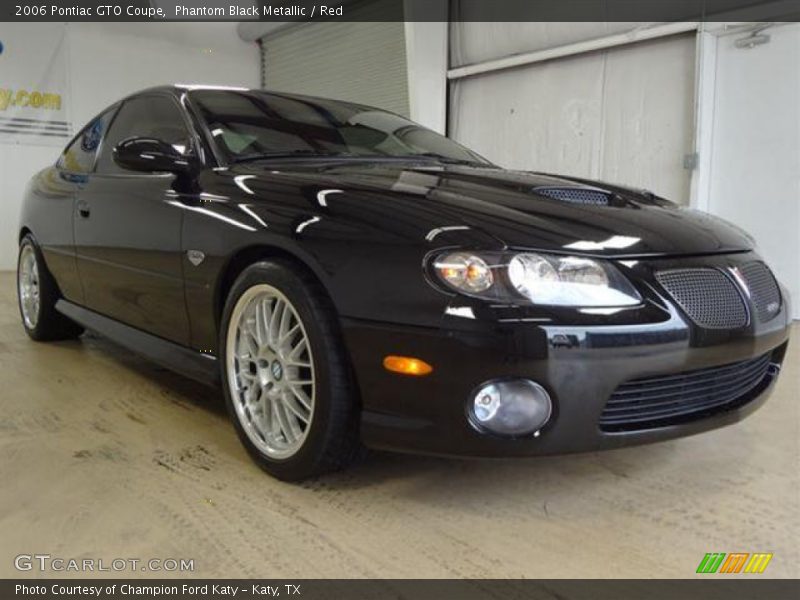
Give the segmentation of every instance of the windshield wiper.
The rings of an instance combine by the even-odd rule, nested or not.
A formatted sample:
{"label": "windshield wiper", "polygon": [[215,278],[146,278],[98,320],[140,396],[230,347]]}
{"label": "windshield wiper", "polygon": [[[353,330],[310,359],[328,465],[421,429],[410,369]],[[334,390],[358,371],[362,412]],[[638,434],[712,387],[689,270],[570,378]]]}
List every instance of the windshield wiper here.
{"label": "windshield wiper", "polygon": [[490,168],[494,167],[494,165],[476,160],[454,158],[432,152],[422,152],[424,153],[419,153],[404,155],[396,155],[392,158],[406,159],[425,158],[434,159],[447,164],[455,164],[472,165]]}
{"label": "windshield wiper", "polygon": [[231,162],[238,163],[270,159],[298,157],[315,157],[324,158],[344,156],[350,156],[349,154],[339,153],[326,153],[313,150],[296,150],[287,152],[270,152],[249,154],[233,158]]}

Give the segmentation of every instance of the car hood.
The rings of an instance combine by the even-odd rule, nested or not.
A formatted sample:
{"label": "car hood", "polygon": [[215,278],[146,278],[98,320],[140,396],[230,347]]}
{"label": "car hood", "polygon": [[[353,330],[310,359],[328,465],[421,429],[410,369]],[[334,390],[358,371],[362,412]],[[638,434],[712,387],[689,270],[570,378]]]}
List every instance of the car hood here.
{"label": "car hood", "polygon": [[322,163],[314,161],[274,161],[241,165],[232,169],[231,175],[248,177],[248,186],[267,195],[293,184],[317,197],[320,192],[335,191],[323,204],[336,216],[359,218],[379,211],[386,223],[404,223],[407,233],[409,220],[415,220],[420,235],[429,241],[436,232],[467,228],[482,232],[506,247],[622,258],[661,255],[691,255],[738,252],[754,249],[752,239],[738,227],[710,215],[681,207],[649,192],[575,178],[536,173],[425,162],[413,163],[377,160]]}

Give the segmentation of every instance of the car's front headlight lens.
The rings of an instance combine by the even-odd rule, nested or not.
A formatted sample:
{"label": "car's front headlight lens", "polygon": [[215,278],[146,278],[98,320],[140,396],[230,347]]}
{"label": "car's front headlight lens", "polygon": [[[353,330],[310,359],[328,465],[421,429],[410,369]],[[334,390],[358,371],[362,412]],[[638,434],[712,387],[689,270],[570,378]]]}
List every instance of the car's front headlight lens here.
{"label": "car's front headlight lens", "polygon": [[577,256],[564,256],[535,253],[522,253],[468,252],[461,251],[446,253],[434,258],[433,268],[440,280],[450,288],[467,295],[498,301],[525,301],[539,305],[586,307],[613,307],[637,305],[641,303],[641,297],[631,283],[609,262]]}

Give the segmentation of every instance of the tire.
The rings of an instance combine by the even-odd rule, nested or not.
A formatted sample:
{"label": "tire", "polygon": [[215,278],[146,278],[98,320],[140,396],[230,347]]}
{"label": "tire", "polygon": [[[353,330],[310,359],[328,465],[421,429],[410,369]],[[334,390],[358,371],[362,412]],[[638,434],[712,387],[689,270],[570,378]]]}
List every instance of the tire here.
{"label": "tire", "polygon": [[338,317],[331,302],[317,281],[300,266],[289,261],[277,259],[255,263],[245,269],[235,281],[226,300],[221,321],[219,345],[223,387],[228,410],[240,439],[249,453],[264,470],[282,481],[298,481],[341,469],[350,464],[362,452],[358,432],[359,413],[355,383],[339,331]]}
{"label": "tire", "polygon": [[54,306],[60,297],[58,286],[47,268],[41,252],[32,235],[28,234],[23,237],[20,246],[17,269],[17,298],[23,326],[28,336],[37,341],[51,341],[73,339],[83,333],[84,328],[57,311]]}

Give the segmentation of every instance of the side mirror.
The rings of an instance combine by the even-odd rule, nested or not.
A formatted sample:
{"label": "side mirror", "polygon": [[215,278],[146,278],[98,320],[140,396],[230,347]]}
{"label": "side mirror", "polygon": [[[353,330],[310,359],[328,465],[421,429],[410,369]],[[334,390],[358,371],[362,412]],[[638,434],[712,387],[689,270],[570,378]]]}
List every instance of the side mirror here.
{"label": "side mirror", "polygon": [[164,141],[152,138],[134,137],[122,141],[113,149],[112,154],[114,162],[124,169],[142,172],[157,172],[186,173],[191,170],[190,160],[171,145]]}

